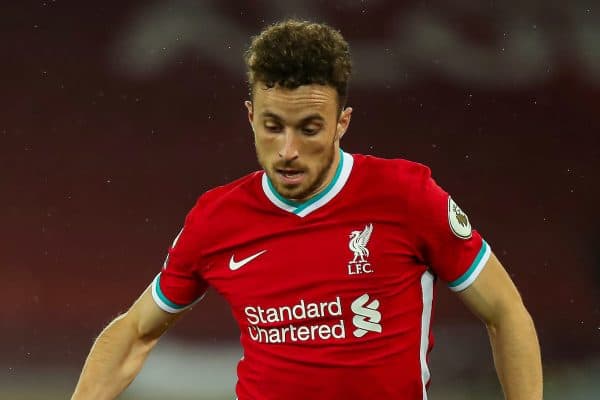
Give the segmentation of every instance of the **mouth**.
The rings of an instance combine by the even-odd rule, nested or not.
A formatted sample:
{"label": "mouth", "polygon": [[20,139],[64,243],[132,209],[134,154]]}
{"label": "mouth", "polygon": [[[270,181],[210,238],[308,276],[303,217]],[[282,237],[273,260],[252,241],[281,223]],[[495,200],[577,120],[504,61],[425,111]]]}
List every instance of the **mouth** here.
{"label": "mouth", "polygon": [[297,184],[303,179],[305,171],[296,169],[290,169],[287,168],[283,169],[276,169],[276,172],[282,182],[289,185],[293,184]]}

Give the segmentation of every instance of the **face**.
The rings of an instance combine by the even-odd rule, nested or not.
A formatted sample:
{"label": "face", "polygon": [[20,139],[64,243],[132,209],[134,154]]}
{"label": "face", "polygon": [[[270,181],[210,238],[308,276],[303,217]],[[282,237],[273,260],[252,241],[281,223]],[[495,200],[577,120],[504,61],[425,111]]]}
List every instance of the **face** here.
{"label": "face", "polygon": [[318,84],[304,85],[294,89],[289,89],[278,86],[267,88],[259,82],[255,86],[253,92],[253,102],[247,101],[248,117],[253,130],[258,161],[267,174],[278,193],[288,199],[295,201],[305,201],[320,192],[333,178],[339,159],[339,142],[349,125],[352,109],[348,108],[338,113],[338,92],[332,87]]}

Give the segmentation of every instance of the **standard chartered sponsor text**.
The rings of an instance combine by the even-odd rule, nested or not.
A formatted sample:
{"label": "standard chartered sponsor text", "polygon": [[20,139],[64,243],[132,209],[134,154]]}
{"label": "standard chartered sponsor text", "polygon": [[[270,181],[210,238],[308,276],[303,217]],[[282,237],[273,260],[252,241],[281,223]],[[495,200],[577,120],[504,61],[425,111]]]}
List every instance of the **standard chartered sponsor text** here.
{"label": "standard chartered sponsor text", "polygon": [[[340,317],[342,313],[341,298],[337,296],[334,300],[322,302],[305,302],[302,298],[296,305],[263,308],[259,306],[248,306],[243,310],[249,323],[248,330],[251,340],[263,343],[281,343],[314,340],[341,339],[345,338],[345,328],[343,319],[339,318],[334,319],[330,317]],[[306,324],[307,321],[317,319],[324,322],[312,324]],[[265,324],[277,324],[277,326],[265,327],[258,325]]]}

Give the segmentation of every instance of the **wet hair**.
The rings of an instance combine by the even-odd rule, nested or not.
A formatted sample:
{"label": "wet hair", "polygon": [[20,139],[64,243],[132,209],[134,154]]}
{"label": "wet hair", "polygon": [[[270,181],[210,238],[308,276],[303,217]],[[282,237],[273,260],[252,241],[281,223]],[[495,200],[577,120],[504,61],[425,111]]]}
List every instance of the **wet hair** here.
{"label": "wet hair", "polygon": [[349,45],[340,32],[325,24],[291,19],[273,24],[262,31],[259,35],[252,37],[251,43],[244,56],[247,68],[248,83],[251,97],[256,83],[260,82],[270,88],[279,85],[286,88],[293,89],[302,85],[313,84],[329,85],[336,89],[338,96],[340,110],[344,108],[347,97],[348,85],[352,69]]}

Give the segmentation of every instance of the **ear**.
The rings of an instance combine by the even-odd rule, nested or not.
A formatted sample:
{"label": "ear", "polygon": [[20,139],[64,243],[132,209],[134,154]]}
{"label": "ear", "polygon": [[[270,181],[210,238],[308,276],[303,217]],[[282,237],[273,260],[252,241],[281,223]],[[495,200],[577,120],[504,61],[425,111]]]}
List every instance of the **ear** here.
{"label": "ear", "polygon": [[246,108],[247,109],[249,122],[252,123],[253,121],[253,105],[251,101],[247,100],[244,103],[244,104]]}
{"label": "ear", "polygon": [[248,120],[250,124],[252,131],[254,131],[253,120],[253,105],[251,101],[248,100],[244,102],[244,104],[247,110],[248,116]]}
{"label": "ear", "polygon": [[353,109],[350,107],[346,107],[341,113],[337,123],[336,130],[336,134],[335,139],[340,140],[345,133],[349,126]]}

